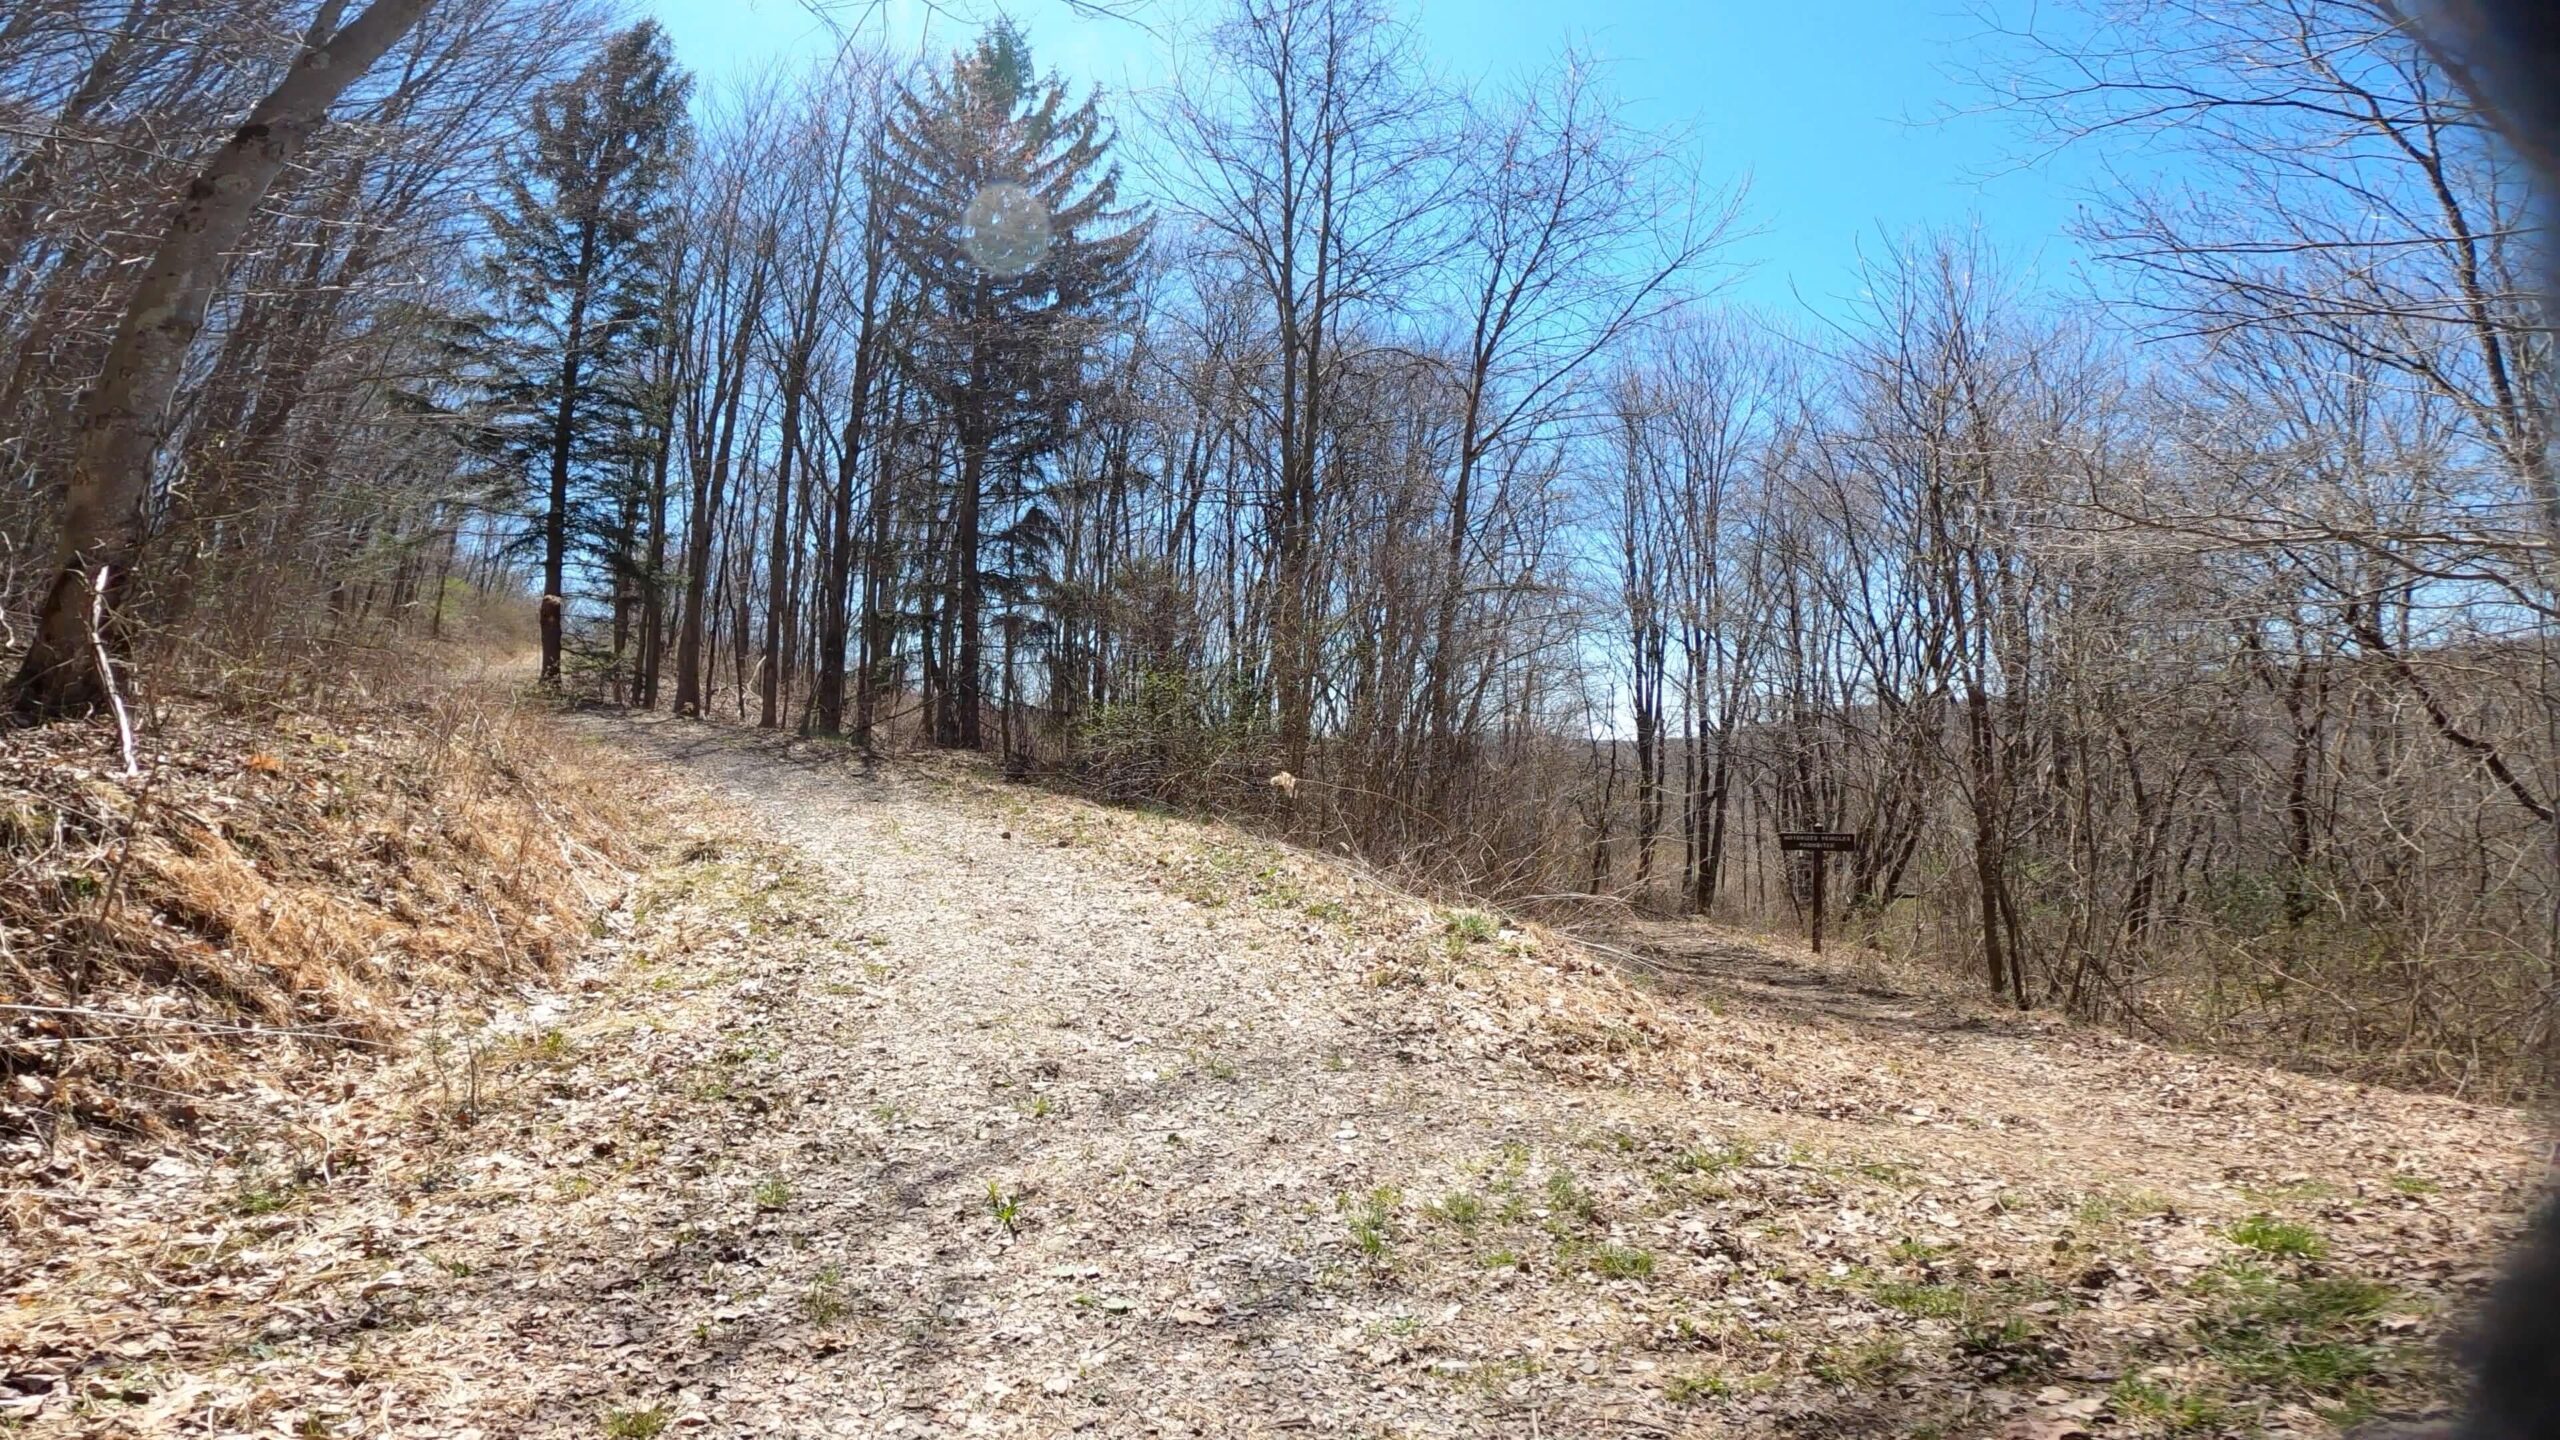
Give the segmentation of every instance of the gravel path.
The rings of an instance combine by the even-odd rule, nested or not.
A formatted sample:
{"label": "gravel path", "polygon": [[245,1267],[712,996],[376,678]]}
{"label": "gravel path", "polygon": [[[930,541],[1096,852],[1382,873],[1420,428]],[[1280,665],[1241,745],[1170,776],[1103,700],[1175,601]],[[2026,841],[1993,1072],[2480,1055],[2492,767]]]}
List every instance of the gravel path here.
{"label": "gravel path", "polygon": [[[2513,1115],[2165,1054],[2104,1034],[1850,995],[1818,996],[1770,954],[1720,938],[1691,957],[1737,954],[1729,984],[1653,995],[1559,940],[1428,906],[1330,864],[1216,827],[1108,810],[927,762],[870,767],[721,726],[597,717],[579,722],[667,795],[682,825],[575,985],[472,1044],[466,1070],[441,1040],[352,1109],[331,1176],[274,1214],[212,1199],[181,1241],[111,1253],[15,1311],[31,1353],[99,1352],[79,1406],[36,1414],[36,1433],[535,1435],[1498,1436],[2264,1434],[2328,1435],[2360,1408],[2423,1405],[2442,1388],[2428,1348],[2519,1196],[2523,1139]],[[2230,1348],[2238,1315],[2276,1347],[2353,1342],[2366,1370],[2298,1374]],[[2297,1297],[2323,1275],[2372,1282],[2352,1316],[2233,1300]]]}
{"label": "gravel path", "polygon": [[1041,796],[1015,802],[914,770],[786,760],[735,732],[633,725],[624,741],[726,792],[819,866],[826,883],[857,900],[865,984],[806,970],[759,1033],[831,1083],[795,1112],[792,1141],[772,1162],[795,1198],[758,1230],[802,1277],[828,1277],[852,1318],[823,1364],[780,1335],[706,1366],[681,1401],[731,1426],[789,1433],[1260,1434],[1311,1428],[1323,1433],[1461,1434],[1483,1393],[1384,1380],[1369,1353],[1403,1355],[1422,1324],[1463,1325],[1355,1294],[1363,1260],[1339,1203],[1418,1173],[1458,1170],[1556,1126],[1576,1104],[1517,1061],[1422,1062],[1360,1014],[1359,960],[1299,910],[1203,904],[1040,823]]}

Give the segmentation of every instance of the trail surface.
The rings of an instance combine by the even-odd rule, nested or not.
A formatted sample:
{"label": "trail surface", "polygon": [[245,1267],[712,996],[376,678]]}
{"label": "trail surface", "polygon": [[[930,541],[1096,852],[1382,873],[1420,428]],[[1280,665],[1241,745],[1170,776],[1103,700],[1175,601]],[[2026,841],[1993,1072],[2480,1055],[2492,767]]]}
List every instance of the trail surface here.
{"label": "trail surface", "polygon": [[[1742,940],[1636,935],[1687,980],[1646,989],[1558,940],[1431,908],[1320,861],[1213,827],[1102,809],[947,769],[797,752],[722,727],[600,718],[582,722],[694,818],[610,927],[577,992],[540,1004],[504,1036],[414,1063],[347,1116],[338,1165],[269,1210],[200,1175],[99,1226],[97,1256],[22,1271],[10,1302],[27,1353],[81,1359],[78,1402],[35,1412],[37,1433],[1429,1436],[2330,1433],[2342,1418],[2434,1395],[2429,1343],[2514,1199],[2521,1139],[2514,1116],[2172,1055],[2103,1035],[1843,989]],[[184,1233],[144,1253],[146,1225]]]}

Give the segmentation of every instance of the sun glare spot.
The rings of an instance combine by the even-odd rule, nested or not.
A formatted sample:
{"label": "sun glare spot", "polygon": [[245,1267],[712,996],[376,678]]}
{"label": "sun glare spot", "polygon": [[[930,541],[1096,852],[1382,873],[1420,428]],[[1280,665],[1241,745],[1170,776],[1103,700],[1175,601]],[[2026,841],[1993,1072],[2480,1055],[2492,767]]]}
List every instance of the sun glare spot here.
{"label": "sun glare spot", "polygon": [[980,189],[963,214],[961,228],[962,245],[973,262],[991,275],[1008,279],[1021,276],[1040,264],[1052,246],[1053,236],[1049,211],[1041,199],[1020,185],[997,181]]}

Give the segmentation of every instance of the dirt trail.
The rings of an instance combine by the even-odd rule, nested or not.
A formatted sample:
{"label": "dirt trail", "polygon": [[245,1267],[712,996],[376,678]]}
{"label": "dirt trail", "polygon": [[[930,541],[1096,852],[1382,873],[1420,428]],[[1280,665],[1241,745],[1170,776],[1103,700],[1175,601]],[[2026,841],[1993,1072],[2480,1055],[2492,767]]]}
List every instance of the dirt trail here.
{"label": "dirt trail", "polygon": [[[796,753],[722,727],[599,718],[581,723],[674,787],[702,786],[731,808],[669,859],[685,888],[662,909],[621,916],[584,993],[537,1013],[491,1073],[487,1120],[431,1125],[423,1081],[364,1167],[269,1215],[219,1209],[153,1260],[51,1265],[10,1297],[27,1349],[61,1355],[94,1342],[77,1403],[34,1411],[36,1433],[1433,1436],[1816,1434],[2328,1433],[2344,1414],[2433,1394],[2426,1341],[2514,1195],[2522,1141],[2513,1115],[2167,1055],[2110,1037],[1830,989],[1734,940],[1713,995],[1635,990],[1561,945],[1452,916],[1219,828],[1110,811],[946,770]],[[2326,1274],[2373,1282],[2372,1302],[2319,1320],[2353,1332],[2269,1335],[2276,1354],[2334,1340],[2371,1362],[2344,1381],[2222,1350],[2236,1285],[2299,1286]],[[2309,1238],[2233,1239],[2249,1214]]]}

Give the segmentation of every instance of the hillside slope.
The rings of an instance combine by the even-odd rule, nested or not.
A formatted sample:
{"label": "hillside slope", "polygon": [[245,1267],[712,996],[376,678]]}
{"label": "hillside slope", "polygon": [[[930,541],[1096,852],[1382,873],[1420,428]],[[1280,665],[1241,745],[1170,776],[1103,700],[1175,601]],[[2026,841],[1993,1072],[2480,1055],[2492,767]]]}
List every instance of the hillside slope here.
{"label": "hillside slope", "polygon": [[1654,993],[1563,940],[1428,906],[1325,861],[1203,826],[997,785],[972,768],[862,764],[700,724],[596,718],[584,727],[646,768],[689,828],[602,934],[574,988],[470,1042],[384,1072],[291,1187],[171,1166],[74,1244],[12,1259],[1,1333],[16,1415],[34,1434],[795,1435],[1116,1435],[2326,1434],[2355,1413],[2426,1406],[2441,1392],[2432,1343],[2519,1197],[2526,1138],[2516,1115],[2169,1055],[2107,1036],[1834,989],[1739,941],[1696,987]]}

